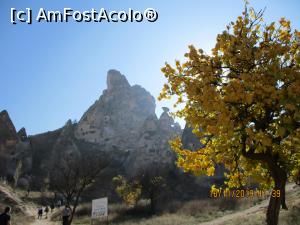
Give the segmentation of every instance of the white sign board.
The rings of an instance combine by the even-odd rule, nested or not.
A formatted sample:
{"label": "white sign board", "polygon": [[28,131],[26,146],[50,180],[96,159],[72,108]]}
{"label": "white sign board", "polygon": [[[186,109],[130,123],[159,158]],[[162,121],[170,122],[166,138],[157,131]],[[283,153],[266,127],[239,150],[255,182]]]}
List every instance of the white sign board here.
{"label": "white sign board", "polygon": [[92,201],[92,219],[96,219],[109,216],[108,215],[108,198],[106,197],[107,198],[96,199]]}

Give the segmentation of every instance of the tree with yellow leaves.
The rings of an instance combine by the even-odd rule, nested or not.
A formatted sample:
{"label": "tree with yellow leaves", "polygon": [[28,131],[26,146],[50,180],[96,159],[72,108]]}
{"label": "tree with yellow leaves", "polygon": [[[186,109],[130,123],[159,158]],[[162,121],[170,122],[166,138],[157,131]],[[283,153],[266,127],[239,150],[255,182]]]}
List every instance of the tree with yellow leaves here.
{"label": "tree with yellow leaves", "polygon": [[231,22],[223,32],[217,36],[216,44],[211,54],[207,54],[201,49],[197,49],[193,46],[189,46],[189,52],[185,54],[186,62],[182,63],[178,61],[174,67],[167,63],[162,70],[168,81],[158,99],[177,97],[177,103],[183,106],[174,114],[185,119],[194,129],[193,131],[205,146],[195,151],[183,149],[179,138],[171,142],[172,147],[178,155],[177,165],[187,172],[192,172],[198,175],[202,174],[213,175],[217,164],[222,163],[226,169],[225,175],[227,188],[236,188],[245,187],[250,181],[259,183],[261,188],[272,189],[280,194],[271,196],[267,212],[267,225],[278,225],[280,206],[287,210],[285,199],[285,187],[288,180],[292,181],[299,174],[300,160],[300,32],[296,30],[292,31],[289,21],[283,18],[278,23],[264,24],[263,19],[263,11],[256,12],[246,4],[245,9],[235,22]]}
{"label": "tree with yellow leaves", "polygon": [[128,181],[124,176],[120,175],[117,176],[112,179],[116,186],[115,190],[118,195],[127,205],[131,205],[135,206],[141,195],[141,192],[142,188],[139,182],[137,181]]}

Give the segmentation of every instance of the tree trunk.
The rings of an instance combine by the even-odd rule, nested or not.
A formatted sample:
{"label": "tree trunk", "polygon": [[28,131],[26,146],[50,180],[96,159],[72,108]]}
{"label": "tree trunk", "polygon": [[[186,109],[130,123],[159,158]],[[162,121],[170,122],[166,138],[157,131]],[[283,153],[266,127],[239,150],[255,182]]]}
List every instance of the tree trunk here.
{"label": "tree trunk", "polygon": [[287,179],[287,177],[284,171],[280,169],[276,170],[278,171],[272,171],[273,173],[273,177],[275,182],[275,186],[272,191],[266,216],[267,216],[267,225],[278,225],[280,206],[282,205],[283,208],[288,208],[286,207],[285,198],[285,187]]}
{"label": "tree trunk", "polygon": [[285,186],[284,184],[283,190],[281,192],[282,198],[281,203],[282,209],[288,210],[288,208],[286,204],[286,200],[285,195],[286,195],[285,190]]}
{"label": "tree trunk", "polygon": [[71,210],[71,215],[69,221],[69,225],[71,225],[74,217],[74,215],[76,211],[76,209],[78,205],[79,198],[81,194],[81,191],[76,197],[73,207],[72,212]]}
{"label": "tree trunk", "polygon": [[[273,188],[268,207],[266,217],[267,217],[266,221],[268,225],[278,225],[279,214],[281,204],[284,209],[288,209],[285,202],[285,187],[287,179],[287,173],[285,169],[284,164],[282,165],[278,160],[278,154],[272,154],[272,148],[267,149],[266,153],[255,153],[255,148],[250,147],[250,150],[247,151],[247,146],[246,142],[247,138],[247,135],[242,135],[242,154],[243,156],[252,160],[257,160],[266,163],[276,186]],[[279,191],[279,195],[278,192],[276,192]]]}
{"label": "tree trunk", "polygon": [[151,191],[150,196],[150,203],[151,213],[154,214],[155,212],[155,202],[154,195]]}

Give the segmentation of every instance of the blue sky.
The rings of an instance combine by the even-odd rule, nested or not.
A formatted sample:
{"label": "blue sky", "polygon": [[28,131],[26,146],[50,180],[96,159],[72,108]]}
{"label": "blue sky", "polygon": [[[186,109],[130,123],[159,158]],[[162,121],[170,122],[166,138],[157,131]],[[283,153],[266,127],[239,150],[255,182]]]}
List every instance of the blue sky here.
{"label": "blue sky", "polygon": [[[154,0],[132,1],[108,0],[66,0],[62,1],[56,0],[49,1],[35,0],[0,0],[0,24],[1,28],[0,59],[0,110],[7,109],[17,129],[24,126],[29,134],[41,133],[61,127],[69,118],[79,120],[82,115],[88,108],[101,94],[106,87],[106,74],[109,69],[116,69],[126,76],[131,84],[139,84],[151,92],[153,96],[157,97],[165,80],[160,70],[166,61],[173,63],[175,59],[182,59],[188,45],[193,44],[209,52],[215,42],[216,35],[222,31],[228,23],[241,14],[244,4],[242,0],[230,0],[226,1],[214,0],[204,1],[200,0],[170,1]],[[159,15],[158,20],[154,23],[73,23],[35,23],[31,25],[21,24],[14,25],[10,23],[10,8],[20,9],[30,8],[35,12],[42,7],[48,10],[61,10],[66,7],[84,11],[92,8],[99,9],[103,7],[109,10],[126,10],[130,8],[141,11],[150,7],[156,9]],[[276,20],[285,17],[291,20],[293,27],[300,30],[300,1],[294,0],[252,0],[251,4],[256,9],[267,7],[265,14],[266,22]],[[161,113],[161,106],[172,106],[170,102],[157,102],[157,115]]]}

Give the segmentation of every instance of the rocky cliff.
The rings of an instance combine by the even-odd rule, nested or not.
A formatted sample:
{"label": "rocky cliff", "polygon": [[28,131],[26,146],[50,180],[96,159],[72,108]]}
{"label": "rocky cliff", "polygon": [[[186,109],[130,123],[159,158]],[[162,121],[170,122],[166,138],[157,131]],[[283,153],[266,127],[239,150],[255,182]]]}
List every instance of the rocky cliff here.
{"label": "rocky cliff", "polygon": [[[176,157],[175,153],[170,149],[169,140],[182,135],[184,147],[193,150],[202,146],[192,133],[191,128],[186,127],[183,132],[179,124],[174,122],[173,118],[169,115],[169,109],[164,107],[161,115],[157,117],[155,113],[155,99],[150,93],[140,86],[136,85],[130,85],[125,76],[115,69],[107,72],[107,87],[99,98],[83,115],[78,123],[66,122],[65,126],[54,131],[28,137],[24,128],[17,132],[6,111],[0,112],[0,151],[1,163],[2,176],[6,175],[13,183],[17,179],[18,183],[24,187],[29,186],[34,189],[39,189],[46,186],[52,163],[57,162],[66,155],[83,154],[87,151],[97,152],[109,160],[109,166],[105,171],[94,191],[101,191],[109,195],[113,190],[111,182],[112,177],[121,174],[132,178],[144,171],[158,171],[162,174],[167,174],[170,189],[177,196],[184,198],[191,196],[206,196],[210,184],[220,177],[210,178],[204,177],[196,178],[192,175],[183,174],[175,165]],[[190,185],[195,187],[190,189]]]}
{"label": "rocky cliff", "polygon": [[0,112],[0,153],[8,153],[10,152],[5,152],[3,151],[11,150],[11,147],[14,147],[18,141],[18,136],[15,128],[6,110],[2,110],[4,111]]}
{"label": "rocky cliff", "polygon": [[155,99],[151,94],[139,85],[130,85],[125,76],[116,70],[110,70],[107,74],[107,87],[99,98],[84,114],[78,123],[67,122],[65,126],[55,131],[27,137],[26,130],[22,129],[17,133],[6,111],[2,111],[0,119],[0,153],[5,151],[5,155],[15,154],[17,158],[11,157],[7,161],[9,166],[7,166],[10,176],[15,173],[21,158],[23,167],[26,168],[22,173],[23,178],[30,169],[31,178],[36,185],[42,185],[44,179],[47,175],[51,161],[55,160],[61,157],[65,154],[79,154],[91,148],[108,153],[115,159],[116,163],[117,171],[130,175],[136,174],[139,170],[151,167],[160,167],[169,168],[174,166],[174,155],[169,146],[168,141],[178,135],[181,136],[181,128],[170,116],[166,107],[162,114],[158,119],[155,113]]}
{"label": "rocky cliff", "polygon": [[167,107],[158,120],[155,111],[155,100],[153,96],[139,85],[130,85],[124,75],[114,69],[107,72],[107,88],[96,102],[84,114],[77,125],[75,131],[75,136],[77,139],[98,144],[106,151],[117,150],[128,152],[128,158],[126,159],[124,167],[128,173],[133,173],[141,168],[149,165],[160,164],[171,164],[174,158],[169,146],[168,142],[171,138],[181,134],[181,129],[179,124],[175,123],[168,113]]}
{"label": "rocky cliff", "polygon": [[107,76],[107,88],[100,97],[87,111],[82,117],[79,122],[74,135],[79,139],[87,141],[101,144],[121,146],[124,150],[132,148],[132,146],[138,133],[138,129],[149,116],[155,116],[155,99],[143,88],[137,85],[131,86],[130,85],[123,74],[115,70],[109,70]]}
{"label": "rocky cliff", "polygon": [[9,116],[7,111],[3,110],[5,111],[0,112],[0,162],[0,176],[6,176],[9,181],[16,183],[16,178],[20,185],[28,185],[28,181],[30,172],[32,165],[32,156],[31,145],[29,140],[27,136],[25,128],[23,128],[17,133],[15,128]]}

